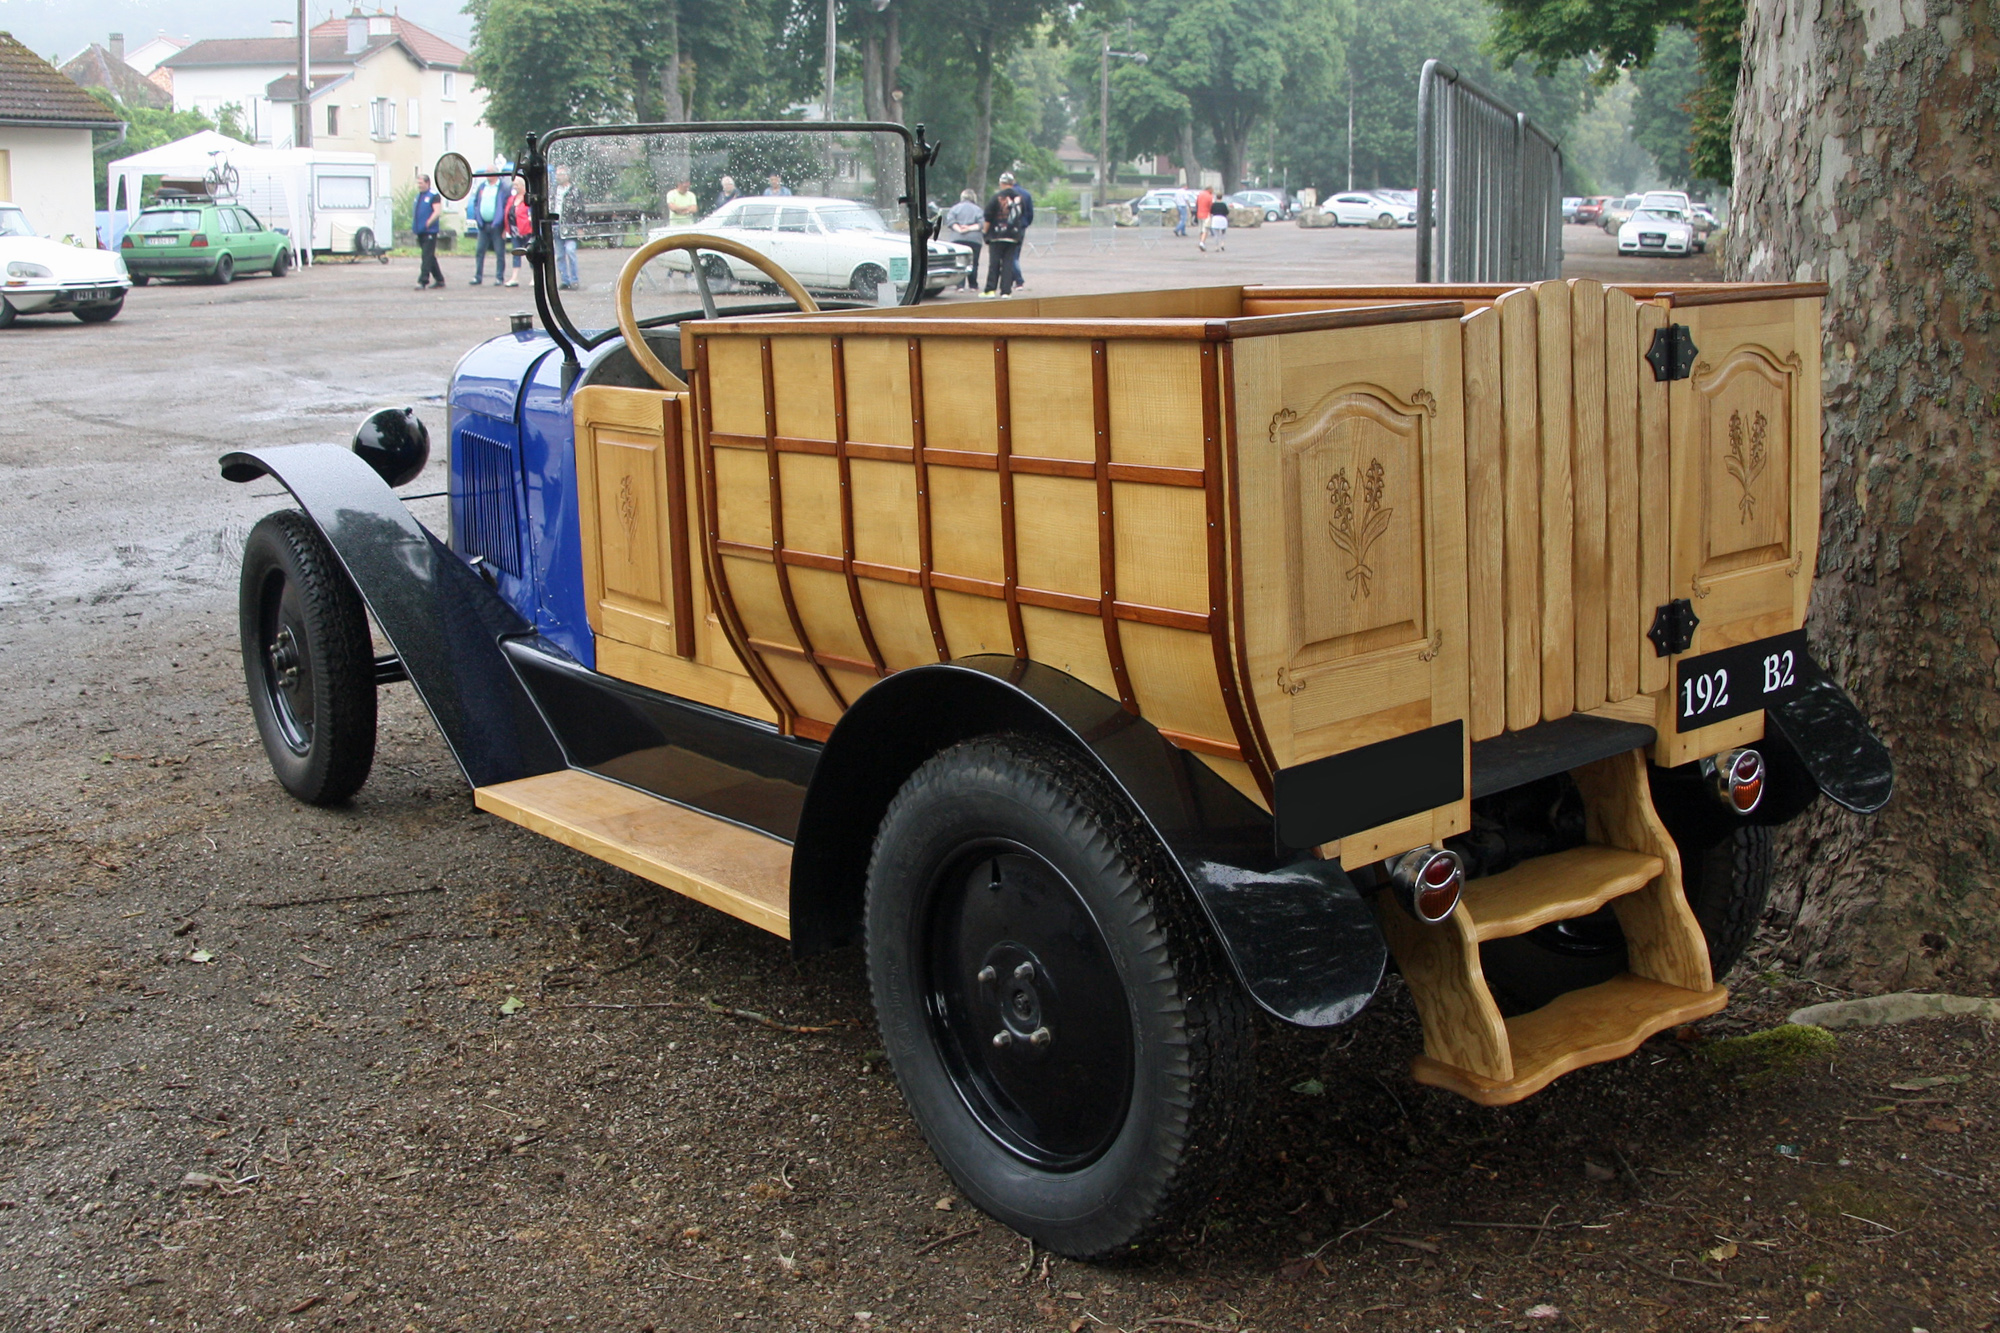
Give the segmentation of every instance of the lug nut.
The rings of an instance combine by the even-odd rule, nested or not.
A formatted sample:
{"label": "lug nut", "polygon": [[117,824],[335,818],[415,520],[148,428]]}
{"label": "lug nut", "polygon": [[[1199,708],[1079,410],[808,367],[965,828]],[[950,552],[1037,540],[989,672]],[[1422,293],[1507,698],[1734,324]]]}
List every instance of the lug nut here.
{"label": "lug nut", "polygon": [[1010,1047],[1014,1039],[1011,1031],[1003,1030],[994,1035],[992,1042],[994,1048],[1004,1050]]}
{"label": "lug nut", "polygon": [[1041,1026],[1029,1035],[1028,1039],[1032,1045],[1039,1049],[1047,1047],[1052,1041],[1052,1034],[1046,1026]]}
{"label": "lug nut", "polygon": [[977,981],[983,987],[991,987],[997,980],[997,971],[993,966],[989,965],[982,968],[977,975]]}
{"label": "lug nut", "polygon": [[1023,961],[1014,970],[1013,975],[1016,980],[1025,982],[1033,980],[1035,975],[1034,963]]}

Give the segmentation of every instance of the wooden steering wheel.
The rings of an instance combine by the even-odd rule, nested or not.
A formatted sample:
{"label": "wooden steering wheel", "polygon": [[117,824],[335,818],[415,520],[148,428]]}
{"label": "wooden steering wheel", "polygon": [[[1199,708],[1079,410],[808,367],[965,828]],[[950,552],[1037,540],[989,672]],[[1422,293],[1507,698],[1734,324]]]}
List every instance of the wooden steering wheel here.
{"label": "wooden steering wheel", "polygon": [[[633,308],[633,292],[638,275],[648,262],[666,252],[707,250],[739,258],[766,274],[807,313],[819,313],[819,306],[796,279],[773,260],[738,241],[706,233],[691,232],[659,237],[644,244],[627,259],[614,286],[615,307],[618,326],[634,359],[656,383],[669,392],[685,392],[689,386],[666,367],[644,338]],[[701,263],[691,259],[690,266],[701,295],[705,318],[718,318],[718,312]]]}

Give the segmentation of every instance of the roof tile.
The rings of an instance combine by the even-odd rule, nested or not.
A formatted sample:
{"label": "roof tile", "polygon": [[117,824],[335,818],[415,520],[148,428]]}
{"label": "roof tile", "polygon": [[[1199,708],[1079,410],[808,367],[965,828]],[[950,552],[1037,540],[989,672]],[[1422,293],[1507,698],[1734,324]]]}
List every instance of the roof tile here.
{"label": "roof tile", "polygon": [[0,122],[96,122],[108,129],[120,123],[115,115],[66,76],[6,32],[0,32]]}

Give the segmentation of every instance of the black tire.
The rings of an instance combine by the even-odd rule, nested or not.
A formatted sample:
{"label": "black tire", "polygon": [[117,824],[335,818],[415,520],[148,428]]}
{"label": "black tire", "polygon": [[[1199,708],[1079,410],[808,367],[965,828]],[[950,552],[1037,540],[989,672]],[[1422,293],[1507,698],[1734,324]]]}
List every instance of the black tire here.
{"label": "black tire", "polygon": [[12,325],[17,317],[17,312],[4,298],[0,296],[0,330]]}
{"label": "black tire", "polygon": [[148,285],[151,280],[151,275],[140,273],[130,273],[130,280],[133,286],[138,287],[143,287]]}
{"label": "black tire", "polygon": [[887,273],[877,265],[865,264],[856,269],[851,279],[850,291],[857,299],[872,302],[877,300],[880,286],[888,277]]}
{"label": "black tire", "polygon": [[234,277],[234,264],[233,259],[230,255],[225,253],[218,258],[212,276],[215,283],[222,285],[226,285],[232,282]]}
{"label": "black tire", "polygon": [[104,323],[114,319],[122,310],[125,296],[121,295],[112,301],[98,303],[78,308],[71,311],[79,321],[87,323]]}
{"label": "black tire", "polygon": [[376,740],[376,692],[371,641],[362,599],[317,528],[299,511],[285,510],[268,515],[253,528],[245,547],[239,594],[241,647],[251,708],[267,755],[279,782],[297,799],[313,805],[332,805],[344,801],[362,786],[371,770]]}
{"label": "black tire", "polygon": [[360,227],[354,234],[353,251],[358,255],[367,256],[375,254],[375,235],[370,227]]}
{"label": "black tire", "polygon": [[1093,767],[1059,746],[1017,735],[964,742],[933,757],[903,785],[878,830],[866,888],[866,954],[880,1033],[906,1102],[941,1165],[976,1206],[1053,1252],[1084,1260],[1126,1255],[1198,1213],[1230,1160],[1252,1070],[1250,1013],[1209,932],[1139,819]]}
{"label": "black tire", "polygon": [[1376,229],[1392,229],[1397,225],[1394,215],[1385,212],[1380,214],[1369,224]]}
{"label": "black tire", "polygon": [[270,277],[281,278],[287,276],[291,266],[291,256],[288,248],[280,247],[273,261],[270,271]]}

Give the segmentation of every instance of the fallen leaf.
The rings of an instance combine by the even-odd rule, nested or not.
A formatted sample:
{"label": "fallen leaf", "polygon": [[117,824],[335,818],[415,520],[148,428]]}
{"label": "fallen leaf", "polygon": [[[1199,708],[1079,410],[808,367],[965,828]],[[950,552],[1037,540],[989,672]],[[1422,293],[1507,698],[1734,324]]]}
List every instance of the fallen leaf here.
{"label": "fallen leaf", "polygon": [[194,950],[188,957],[189,961],[199,964],[205,964],[213,961],[213,954],[206,950]]}
{"label": "fallen leaf", "polygon": [[1727,1242],[1711,1249],[1707,1252],[1708,1258],[1718,1263],[1725,1262],[1738,1256],[1739,1248],[1735,1242]]}
{"label": "fallen leaf", "polygon": [[1309,1255],[1292,1259],[1281,1265],[1280,1272],[1281,1277],[1288,1281],[1297,1282],[1316,1272],[1321,1275],[1328,1275],[1329,1271],[1321,1260]]}
{"label": "fallen leaf", "polygon": [[1551,1304],[1543,1303],[1529,1307],[1524,1313],[1525,1318],[1536,1320],[1550,1320],[1558,1318],[1560,1314],[1559,1308]]}
{"label": "fallen leaf", "polygon": [[1290,1090],[1295,1093],[1315,1097],[1324,1095],[1325,1088],[1322,1082],[1314,1078],[1308,1078],[1292,1086]]}
{"label": "fallen leaf", "polygon": [[499,1012],[503,1015],[512,1015],[526,1008],[525,1002],[514,996],[509,995],[499,1006]]}
{"label": "fallen leaf", "polygon": [[315,1294],[304,1299],[286,1311],[286,1315],[295,1315],[303,1313],[324,1301],[324,1295]]}
{"label": "fallen leaf", "polygon": [[1933,1116],[1927,1118],[1926,1127],[1932,1131],[1940,1133],[1957,1134],[1961,1132],[1962,1127],[1960,1122],[1956,1120]]}
{"label": "fallen leaf", "polygon": [[1600,1164],[1587,1158],[1584,1163],[1584,1172],[1586,1179],[1596,1182],[1610,1182],[1616,1178],[1616,1172],[1611,1168]]}
{"label": "fallen leaf", "polygon": [[1930,1076],[1894,1082],[1889,1085],[1893,1090],[1904,1091],[1920,1091],[1938,1087],[1962,1084],[1969,1081],[1970,1076],[1966,1074]]}
{"label": "fallen leaf", "polygon": [[232,1195],[247,1192],[250,1186],[241,1185],[229,1178],[206,1173],[190,1172],[183,1177],[182,1184],[184,1188],[203,1191],[212,1190],[223,1195]]}
{"label": "fallen leaf", "polygon": [[953,1200],[949,1197],[940,1197],[934,1205],[934,1209],[940,1211],[952,1211],[954,1208]]}

